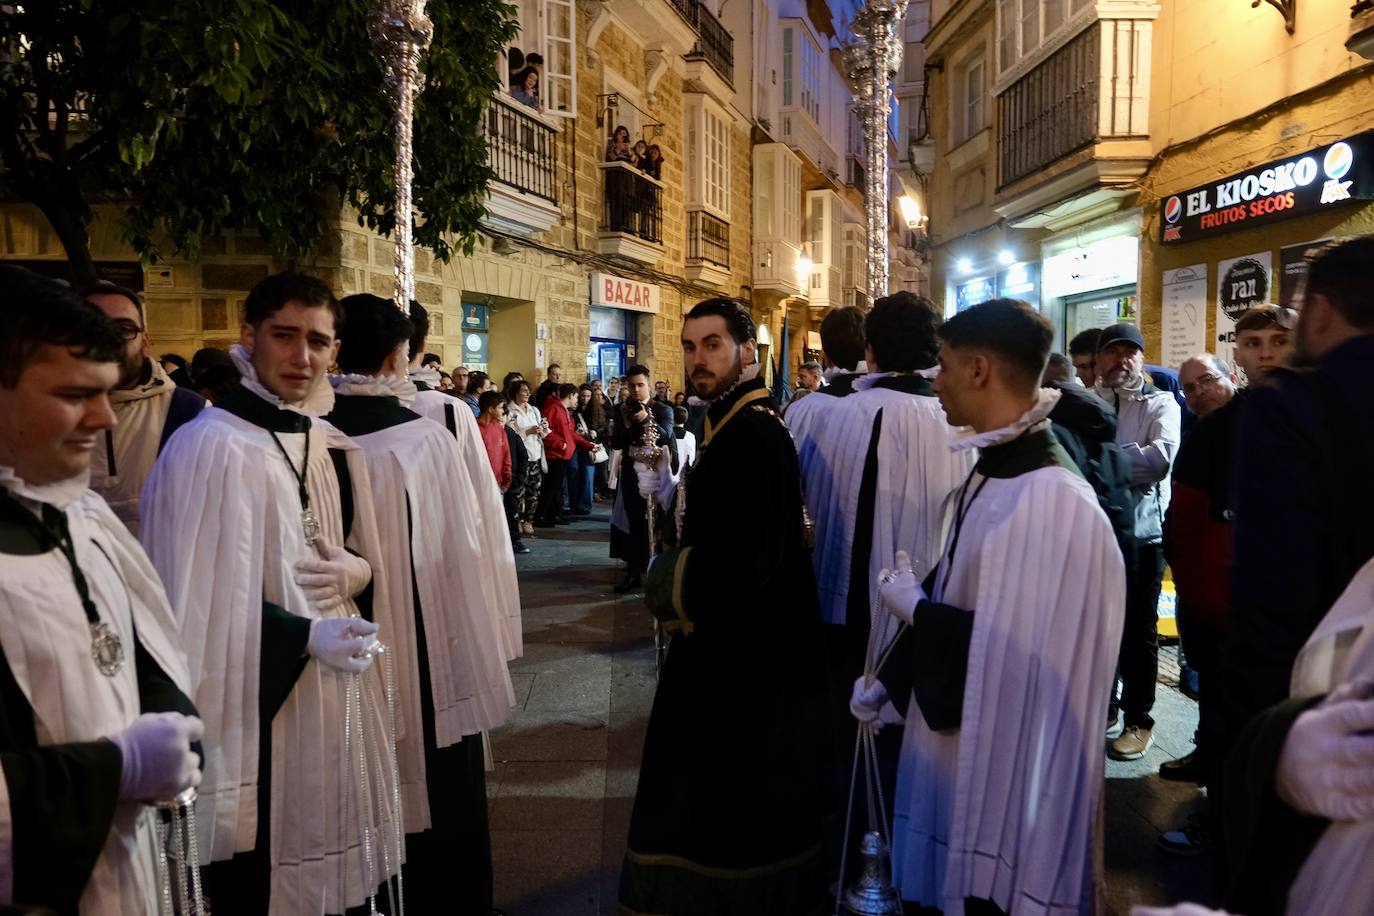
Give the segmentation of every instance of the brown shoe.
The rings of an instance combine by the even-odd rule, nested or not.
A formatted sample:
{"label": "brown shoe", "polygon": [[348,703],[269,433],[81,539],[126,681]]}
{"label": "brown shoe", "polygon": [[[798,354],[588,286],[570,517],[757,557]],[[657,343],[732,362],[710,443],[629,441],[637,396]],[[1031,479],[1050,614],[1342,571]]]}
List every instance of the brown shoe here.
{"label": "brown shoe", "polygon": [[1130,726],[1125,729],[1121,736],[1111,743],[1107,754],[1113,759],[1120,761],[1128,761],[1140,759],[1149,751],[1153,744],[1152,729],[1139,726]]}

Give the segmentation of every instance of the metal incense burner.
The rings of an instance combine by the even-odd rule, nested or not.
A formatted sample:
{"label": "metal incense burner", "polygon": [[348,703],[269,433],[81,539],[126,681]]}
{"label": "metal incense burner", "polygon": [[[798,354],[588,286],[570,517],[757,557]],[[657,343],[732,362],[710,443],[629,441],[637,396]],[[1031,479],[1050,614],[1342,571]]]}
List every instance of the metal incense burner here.
{"label": "metal incense burner", "polygon": [[902,916],[900,896],[891,883],[889,852],[888,844],[878,831],[869,831],[863,837],[859,851],[863,864],[863,870],[860,877],[844,896],[843,904],[844,912],[856,916]]}

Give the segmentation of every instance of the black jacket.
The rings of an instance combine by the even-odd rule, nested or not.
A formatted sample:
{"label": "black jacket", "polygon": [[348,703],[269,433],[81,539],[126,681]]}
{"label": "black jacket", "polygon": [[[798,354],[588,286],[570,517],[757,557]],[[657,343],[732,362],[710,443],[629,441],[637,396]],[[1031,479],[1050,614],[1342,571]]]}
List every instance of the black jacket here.
{"label": "black jacket", "polygon": [[1117,419],[1109,406],[1092,392],[1079,386],[1051,381],[1045,386],[1059,391],[1062,397],[1049,414],[1055,435],[1093,489],[1116,534],[1123,557],[1129,567],[1135,556],[1135,498],[1131,486],[1131,466],[1129,458],[1116,443]]}

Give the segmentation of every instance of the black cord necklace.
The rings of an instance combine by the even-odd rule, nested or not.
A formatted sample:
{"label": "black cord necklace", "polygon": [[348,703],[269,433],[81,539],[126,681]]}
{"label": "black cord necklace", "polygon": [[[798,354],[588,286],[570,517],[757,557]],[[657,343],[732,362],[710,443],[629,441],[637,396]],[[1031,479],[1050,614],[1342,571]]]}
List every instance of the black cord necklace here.
{"label": "black cord necklace", "polygon": [[59,550],[67,561],[91,634],[91,654],[97,668],[104,676],[113,677],[122,669],[125,659],[122,642],[114,629],[102,620],[91,596],[87,580],[77,561],[74,546],[65,514],[50,504],[40,502],[41,518],[29,510],[7,491],[0,490],[0,511],[11,520],[23,526],[36,536],[46,551]]}
{"label": "black cord necklace", "polygon": [[306,429],[304,453],[301,467],[298,471],[275,431],[268,430],[270,435],[297,481],[299,497],[301,505],[301,522],[306,544],[312,546],[319,542],[321,535],[321,525],[311,506],[306,481],[308,471],[310,451],[310,431]]}

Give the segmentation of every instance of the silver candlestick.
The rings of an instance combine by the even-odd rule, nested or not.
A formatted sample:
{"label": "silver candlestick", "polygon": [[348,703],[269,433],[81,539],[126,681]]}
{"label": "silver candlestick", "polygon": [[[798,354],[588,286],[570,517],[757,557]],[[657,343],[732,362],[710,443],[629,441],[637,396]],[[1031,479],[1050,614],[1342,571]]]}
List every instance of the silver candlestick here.
{"label": "silver candlestick", "polygon": [[[631,460],[642,464],[656,472],[663,457],[659,447],[658,426],[650,407],[645,407],[648,417],[640,443],[632,446],[628,449]],[[646,500],[646,511],[648,546],[651,558],[656,552],[656,495],[652,494]],[[666,635],[659,620],[654,616],[652,625],[655,650],[655,665],[656,675],[661,670],[666,652]]]}
{"label": "silver candlestick", "polygon": [[371,24],[371,34],[386,67],[385,86],[394,108],[395,124],[395,303],[405,312],[414,296],[413,197],[413,134],[414,99],[424,86],[424,78],[419,69],[420,59],[431,42],[433,27],[425,12],[426,0],[380,0],[376,17]]}

